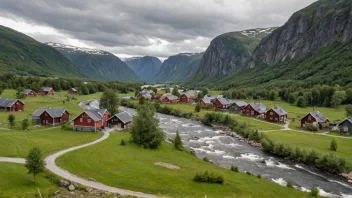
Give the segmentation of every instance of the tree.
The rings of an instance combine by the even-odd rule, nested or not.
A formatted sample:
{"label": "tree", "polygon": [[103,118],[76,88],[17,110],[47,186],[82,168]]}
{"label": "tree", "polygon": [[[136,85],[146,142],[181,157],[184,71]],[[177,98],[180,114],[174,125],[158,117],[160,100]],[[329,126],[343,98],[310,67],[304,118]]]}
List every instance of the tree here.
{"label": "tree", "polygon": [[11,130],[15,125],[15,116],[12,114],[8,115],[9,128],[10,126]]}
{"label": "tree", "polygon": [[139,103],[140,105],[144,105],[146,102],[146,98],[142,96],[141,98],[140,96]]}
{"label": "tree", "polygon": [[201,90],[203,96],[207,95],[209,92],[210,91],[206,88],[202,88],[202,92]]}
{"label": "tree", "polygon": [[330,149],[334,151],[337,151],[338,146],[337,143],[336,139],[334,138],[333,138],[330,145]]}
{"label": "tree", "polygon": [[87,86],[88,85],[82,84],[84,85],[81,85],[79,89],[81,94],[85,95],[89,95],[89,90]]}
{"label": "tree", "polygon": [[[350,88],[346,90],[346,100],[348,103],[352,103],[352,88]],[[0,93],[1,95],[1,91]]]}
{"label": "tree", "polygon": [[288,102],[291,104],[295,104],[297,100],[297,98],[295,94],[294,93],[290,93],[288,96]]}
{"label": "tree", "polygon": [[29,123],[28,119],[23,119],[21,125],[22,125],[22,129],[24,130],[28,129],[29,125]]}
{"label": "tree", "polygon": [[170,93],[170,88],[166,88],[165,91],[165,93]]}
{"label": "tree", "polygon": [[135,97],[140,93],[137,89],[135,92]]}
{"label": "tree", "polygon": [[155,87],[152,89],[154,93],[158,93],[158,91],[156,87]]}
{"label": "tree", "polygon": [[106,108],[112,116],[117,113],[118,113],[119,100],[117,95],[116,92],[111,89],[106,89],[100,99],[100,108]]}
{"label": "tree", "polygon": [[201,111],[201,107],[199,103],[197,103],[195,107],[195,112],[200,112]]}
{"label": "tree", "polygon": [[331,106],[335,108],[336,108],[346,99],[346,95],[345,91],[335,91],[335,92],[332,97],[330,103]]}
{"label": "tree", "polygon": [[269,93],[268,99],[273,101],[277,99],[278,97],[278,92],[274,90],[271,90]]}
{"label": "tree", "polygon": [[349,105],[345,107],[346,113],[346,115],[347,117],[352,116],[352,105]]}
{"label": "tree", "polygon": [[26,158],[25,166],[28,170],[28,174],[33,174],[34,184],[36,181],[36,175],[41,172],[43,172],[43,171],[45,164],[45,163],[42,157],[41,150],[37,147],[35,147],[30,150],[28,155]]}
{"label": "tree", "polygon": [[303,96],[299,96],[297,100],[297,107],[302,107],[302,108],[306,107],[306,101],[304,97]]}
{"label": "tree", "polygon": [[19,98],[23,98],[26,96],[21,93],[25,90],[24,89],[23,87],[19,87],[17,88],[16,97]]}
{"label": "tree", "polygon": [[145,104],[147,105],[141,105],[137,107],[137,112],[136,116],[134,116],[133,120],[133,124],[130,132],[132,141],[144,147],[145,148],[156,148],[161,144],[164,139],[164,135],[163,131],[159,128],[159,120],[153,116],[155,116],[155,110],[153,106],[149,104]]}
{"label": "tree", "polygon": [[174,140],[174,144],[175,148],[182,151],[183,149],[183,144],[178,131],[176,131],[176,136]]}
{"label": "tree", "polygon": [[172,91],[172,94],[178,97],[180,96],[180,94],[178,90],[177,86],[175,86]]}

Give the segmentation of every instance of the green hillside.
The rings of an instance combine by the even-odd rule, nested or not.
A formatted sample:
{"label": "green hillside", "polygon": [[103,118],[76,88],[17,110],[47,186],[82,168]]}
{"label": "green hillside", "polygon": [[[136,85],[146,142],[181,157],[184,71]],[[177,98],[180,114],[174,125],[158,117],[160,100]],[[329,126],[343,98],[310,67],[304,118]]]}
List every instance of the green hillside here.
{"label": "green hillside", "polygon": [[71,62],[55,49],[39,42],[23,34],[9,28],[0,25],[0,73],[13,72],[19,75],[47,76],[64,77],[85,77],[77,66]]}

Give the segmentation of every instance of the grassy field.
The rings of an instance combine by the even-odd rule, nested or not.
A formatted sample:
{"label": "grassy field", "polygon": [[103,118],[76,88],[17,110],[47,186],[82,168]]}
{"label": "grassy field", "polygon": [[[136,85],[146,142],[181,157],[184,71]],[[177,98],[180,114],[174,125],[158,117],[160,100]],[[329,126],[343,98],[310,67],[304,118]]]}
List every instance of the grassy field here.
{"label": "grassy field", "polygon": [[326,154],[332,153],[337,156],[344,158],[352,165],[352,151],[351,147],[352,143],[352,139],[335,138],[338,144],[338,149],[335,151],[330,150],[330,145],[332,137],[315,134],[308,134],[291,131],[279,131],[277,132],[267,132],[264,134],[270,138],[270,139],[287,144],[297,146],[303,149],[314,149],[321,153],[328,153]]}
{"label": "grassy field", "polygon": [[[211,197],[304,197],[306,194],[293,189],[286,188],[266,180],[240,173],[236,173],[203,161],[188,153],[179,151],[174,148],[172,144],[164,143],[161,148],[154,150],[144,149],[139,146],[127,141],[127,146],[119,146],[121,139],[128,140],[130,136],[126,133],[121,133],[117,134],[112,134],[109,139],[96,145],[84,148],[67,154],[59,158],[56,162],[63,168],[84,178],[92,177],[98,181],[108,185],[133,190],[160,195],[164,195],[172,197]],[[196,172],[202,172],[207,170],[222,174],[225,178],[225,185],[197,183],[192,180]],[[182,168],[180,171],[154,165],[155,162],[164,162],[174,164]],[[109,151],[109,155],[106,155],[106,151]]]}
{"label": "grassy field", "polygon": [[27,170],[24,166],[20,164],[6,163],[0,163],[0,197],[4,198],[9,197],[7,198],[18,197],[38,197],[38,189],[39,189],[43,197],[50,197],[54,192],[58,190],[57,186],[46,177],[50,176],[46,173],[40,173],[36,178],[38,183],[34,183],[32,175],[27,174]]}

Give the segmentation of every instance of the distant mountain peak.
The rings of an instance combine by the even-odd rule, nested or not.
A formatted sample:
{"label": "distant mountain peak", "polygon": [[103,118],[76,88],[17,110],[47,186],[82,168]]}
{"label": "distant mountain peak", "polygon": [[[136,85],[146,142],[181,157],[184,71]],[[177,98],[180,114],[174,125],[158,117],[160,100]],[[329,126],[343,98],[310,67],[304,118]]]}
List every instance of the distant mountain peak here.
{"label": "distant mountain peak", "polygon": [[84,52],[89,54],[98,55],[108,55],[111,54],[105,51],[93,49],[85,48],[69,45],[57,43],[52,42],[48,42],[44,44],[46,44],[57,49],[62,49],[70,53],[80,52]]}
{"label": "distant mountain peak", "polygon": [[240,32],[241,34],[249,37],[256,38],[260,40],[264,37],[268,35],[274,31],[274,30],[278,28],[276,27],[271,27],[267,28],[259,28],[244,30]]}

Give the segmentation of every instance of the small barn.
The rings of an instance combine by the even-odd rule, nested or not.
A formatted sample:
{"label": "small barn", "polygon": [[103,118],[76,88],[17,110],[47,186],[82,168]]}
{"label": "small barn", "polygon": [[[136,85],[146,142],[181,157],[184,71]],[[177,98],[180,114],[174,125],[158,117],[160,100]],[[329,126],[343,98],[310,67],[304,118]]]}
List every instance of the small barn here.
{"label": "small barn", "polygon": [[32,115],[32,120],[33,124],[50,125],[57,125],[64,121],[69,121],[70,113],[64,108],[38,108]]}
{"label": "small barn", "polygon": [[176,103],[178,99],[178,97],[173,95],[174,94],[168,93],[163,94],[160,98],[160,101],[163,103]]}
{"label": "small barn", "polygon": [[243,108],[242,113],[249,116],[260,116],[264,117],[264,115],[266,112],[266,106],[262,103],[258,102],[256,103],[248,104],[247,106]]}
{"label": "small barn", "polygon": [[23,111],[24,109],[24,104],[21,100],[17,99],[0,98],[0,111],[8,111],[12,112],[13,111]]}
{"label": "small barn", "polygon": [[136,99],[141,99],[139,98],[143,97],[147,99],[152,99],[153,95],[153,91],[145,91],[147,90],[140,92],[136,97]]}
{"label": "small barn", "polygon": [[74,88],[72,88],[68,90],[68,94],[78,94],[78,90]]}
{"label": "small barn", "polygon": [[348,134],[352,134],[352,117],[349,117],[338,124],[337,127],[340,133],[346,134],[350,133]]}
{"label": "small barn", "polygon": [[233,112],[241,112],[248,104],[246,102],[242,101],[234,101],[234,103],[230,106],[229,110]]}
{"label": "small barn", "polygon": [[54,95],[55,92],[53,88],[51,87],[45,87],[41,88],[38,92],[38,94],[43,95]]}
{"label": "small barn", "polygon": [[306,127],[309,125],[312,125],[320,129],[325,128],[327,128],[329,126],[330,120],[323,115],[323,114],[318,111],[314,111],[316,112],[311,112],[309,113],[301,119],[301,127],[305,128]]}
{"label": "small barn", "polygon": [[108,126],[111,128],[120,128],[124,129],[129,128],[132,122],[132,116],[126,112],[123,112],[116,114],[110,117],[108,121]]}
{"label": "small barn", "polygon": [[180,98],[180,102],[185,103],[194,103],[197,97],[197,92],[193,90],[188,91],[183,93],[181,93]]}
{"label": "small barn", "polygon": [[36,95],[36,94],[33,90],[29,89],[27,89],[25,90],[19,94],[24,95],[28,97],[35,97]]}
{"label": "small barn", "polygon": [[288,113],[282,108],[280,107],[276,107],[272,108],[265,113],[265,120],[272,122],[286,122],[288,117]]}
{"label": "small barn", "polygon": [[74,130],[79,131],[98,131],[102,129],[107,126],[107,122],[109,118],[110,114],[109,113],[106,109],[97,109],[93,110],[86,110],[80,114],[80,115],[73,119],[73,125]]}
{"label": "small barn", "polygon": [[215,108],[220,109],[229,109],[230,107],[230,106],[235,102],[227,98],[216,98],[215,100],[214,98],[213,104]]}
{"label": "small barn", "polygon": [[213,106],[213,101],[217,98],[223,98],[223,96],[222,95],[214,96],[213,96],[209,94],[208,94],[204,96],[199,102],[201,106]]}

